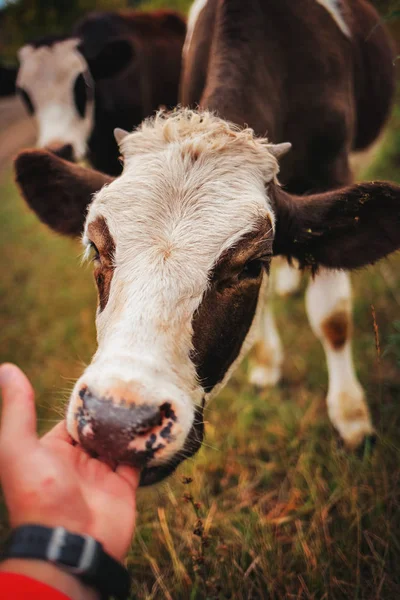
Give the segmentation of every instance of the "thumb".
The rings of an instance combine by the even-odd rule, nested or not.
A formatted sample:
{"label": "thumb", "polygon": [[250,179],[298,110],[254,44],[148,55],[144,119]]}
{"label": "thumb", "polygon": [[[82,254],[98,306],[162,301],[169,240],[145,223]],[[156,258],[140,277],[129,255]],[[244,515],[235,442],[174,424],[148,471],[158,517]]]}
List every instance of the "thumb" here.
{"label": "thumb", "polygon": [[0,434],[0,444],[1,448],[10,451],[23,449],[27,442],[37,438],[36,433],[36,419],[34,399],[34,391],[29,381],[22,371],[16,366],[11,364],[3,364],[0,368],[0,386],[3,400],[2,407]]}

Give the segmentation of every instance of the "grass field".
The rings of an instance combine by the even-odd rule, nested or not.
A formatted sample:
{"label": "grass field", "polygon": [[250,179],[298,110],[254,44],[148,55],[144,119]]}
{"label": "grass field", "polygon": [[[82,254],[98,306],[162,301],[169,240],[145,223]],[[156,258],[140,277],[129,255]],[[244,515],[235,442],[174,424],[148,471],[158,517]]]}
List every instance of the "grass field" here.
{"label": "grass field", "polygon": [[[309,329],[305,313],[303,294],[275,302],[278,323],[286,351],[283,382],[276,388],[259,394],[247,384],[245,361],[226,388],[206,409],[206,443],[194,459],[186,462],[171,479],[153,488],[139,491],[138,527],[129,558],[133,579],[132,598],[178,600],[233,599],[396,600],[400,595],[400,258],[399,254],[353,275],[355,328],[354,353],[358,374],[367,394],[379,440],[373,452],[367,448],[362,456],[345,452],[329,422],[324,405],[327,377],[322,348]],[[12,179],[11,166],[0,173],[0,361],[14,361],[24,369],[36,387],[40,431],[48,430],[61,416],[72,384],[95,349],[94,320],[96,297],[90,266],[80,266],[80,244],[57,236],[41,225],[20,199]],[[400,181],[400,107],[397,107],[383,144],[372,166],[361,176],[366,179],[385,178]],[[8,531],[4,510],[0,522],[0,538]]]}

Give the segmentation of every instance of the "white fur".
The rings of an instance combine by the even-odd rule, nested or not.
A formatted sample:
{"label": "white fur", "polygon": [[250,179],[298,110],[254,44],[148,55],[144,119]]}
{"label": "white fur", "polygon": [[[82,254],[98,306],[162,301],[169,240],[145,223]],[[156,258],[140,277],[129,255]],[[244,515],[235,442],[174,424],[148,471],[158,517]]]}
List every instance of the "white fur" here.
{"label": "white fur", "polygon": [[253,358],[249,375],[249,382],[260,388],[269,387],[277,384],[281,378],[283,359],[284,358],[282,345],[276,325],[271,303],[271,296],[269,292],[264,300],[264,304],[259,322],[256,343],[262,345],[262,353],[269,359],[266,361],[258,361]]}
{"label": "white fur", "polygon": [[319,4],[323,6],[330,14],[334,20],[345,36],[351,37],[351,32],[345,20],[341,7],[341,0],[316,0]]}
{"label": "white fur", "polygon": [[89,367],[78,382],[72,396],[68,418],[69,431],[76,437],[73,415],[79,403],[78,391],[83,384],[102,396],[121,383],[150,402],[159,405],[166,401],[171,402],[176,410],[181,429],[180,434],[149,466],[156,465],[181,449],[192,424],[195,406],[200,404],[204,394],[191,359],[193,317],[209,285],[210,272],[222,253],[233,246],[245,235],[259,225],[261,218],[274,224],[274,217],[266,192],[265,182],[276,180],[278,164],[266,139],[256,139],[251,130],[241,130],[210,114],[182,110],[167,118],[160,114],[123,139],[121,145],[124,161],[124,170],[121,176],[97,194],[89,209],[83,242],[88,243],[88,225],[100,216],[105,218],[115,243],[115,267],[107,306],[97,317],[98,349]]}
{"label": "white fur", "polygon": [[195,27],[198,19],[201,13],[205,7],[208,0],[195,0],[191,6],[188,18],[187,25],[187,31],[185,41],[183,48],[183,58],[187,55],[192,38]]}
{"label": "white fur", "polygon": [[22,48],[19,53],[20,67],[17,78],[17,86],[23,89],[29,94],[35,108],[35,116],[38,127],[38,139],[37,144],[40,148],[54,144],[71,144],[74,150],[75,158],[79,161],[86,153],[87,142],[94,124],[94,101],[88,101],[84,118],[79,115],[75,106],[73,94],[73,88],[77,75],[88,72],[88,66],[81,53],[77,49],[78,39],[69,39],[50,46],[43,46],[38,48],[28,45]]}
{"label": "white fur", "polygon": [[351,323],[351,287],[350,278],[347,273],[339,271],[329,271],[321,269],[315,279],[310,281],[306,297],[306,302],[308,317],[313,330],[322,343],[326,354],[329,377],[329,388],[327,398],[328,412],[331,420],[343,439],[349,447],[356,447],[361,443],[365,436],[370,435],[373,431],[369,413],[362,388],[357,378],[354,367],[351,350],[351,337],[347,340],[344,346],[338,350],[333,348],[326,336],[321,325],[324,320],[338,311],[345,311]]}
{"label": "white fur", "polygon": [[298,290],[301,282],[301,272],[298,267],[289,265],[286,259],[282,259],[275,267],[274,290],[279,296],[284,296],[289,295]]}

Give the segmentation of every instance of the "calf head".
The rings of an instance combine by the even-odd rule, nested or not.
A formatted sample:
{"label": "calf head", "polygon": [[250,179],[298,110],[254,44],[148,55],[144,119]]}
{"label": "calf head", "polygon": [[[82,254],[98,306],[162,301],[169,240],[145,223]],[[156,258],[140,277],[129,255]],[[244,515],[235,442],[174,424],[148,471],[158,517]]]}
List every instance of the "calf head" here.
{"label": "calf head", "polygon": [[278,186],[278,156],[288,145],[273,146],[264,139],[257,139],[251,130],[242,131],[211,114],[184,110],[150,119],[132,134],[117,133],[125,165],[121,176],[113,180],[69,163],[44,151],[24,151],[16,160],[17,181],[28,203],[43,221],[59,232],[79,235],[83,230],[83,243],[93,262],[99,297],[97,316],[98,350],[72,392],[67,417],[69,433],[87,449],[111,461],[131,463],[143,467],[142,484],[148,484],[160,480],[200,447],[203,434],[202,414],[205,401],[224,384],[238,359],[249,345],[273,254],[281,254],[299,259],[302,265],[353,268],[372,262],[399,247],[400,188],[387,183],[357,185],[330,193],[300,199],[288,195]]}
{"label": "calf head", "polygon": [[80,160],[86,155],[88,141],[94,127],[95,111],[95,82],[114,76],[126,67],[132,56],[131,44],[125,39],[110,39],[89,47],[77,37],[48,37],[22,47],[19,52],[20,67],[17,75],[16,88],[29,113],[35,117],[38,129],[37,145],[51,150],[56,154],[69,160]]}

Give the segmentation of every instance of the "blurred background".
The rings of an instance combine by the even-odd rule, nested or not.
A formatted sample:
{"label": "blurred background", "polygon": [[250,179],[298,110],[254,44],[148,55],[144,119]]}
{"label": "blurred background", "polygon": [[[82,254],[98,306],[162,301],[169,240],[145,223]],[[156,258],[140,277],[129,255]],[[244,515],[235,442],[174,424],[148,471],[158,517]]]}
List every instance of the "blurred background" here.
{"label": "blurred background", "polygon": [[[367,448],[360,456],[343,450],[325,412],[327,377],[322,348],[309,329],[304,307],[305,279],[300,293],[274,302],[286,355],[283,381],[276,388],[258,393],[248,385],[246,374],[251,357],[244,362],[228,386],[206,410],[206,441],[201,451],[164,484],[139,493],[139,527],[128,562],[133,574],[133,597],[179,599],[230,598],[395,600],[400,595],[400,308],[400,257],[396,255],[353,275],[355,336],[354,349],[356,368],[367,395],[379,439],[374,450]],[[40,432],[48,429],[62,417],[70,389],[95,350],[94,319],[97,299],[90,266],[80,265],[80,243],[59,237],[40,224],[21,199],[13,180],[12,159],[18,150],[35,143],[35,126],[19,99],[11,96],[0,100],[0,361],[14,361],[24,369],[36,388]],[[17,64],[16,51],[26,42],[42,35],[68,32],[77,19],[93,9],[101,10],[173,8],[186,14],[191,2],[187,0],[164,1],[94,0],[0,0],[0,63],[9,67]],[[387,179],[400,182],[400,91],[389,122],[380,142],[353,162],[357,179]],[[400,0],[373,0],[378,9],[400,47]],[[5,510],[0,508],[0,537],[8,532]]]}
{"label": "blurred background", "polygon": [[[27,41],[51,32],[55,34],[61,34],[69,31],[77,19],[92,10],[118,10],[127,8],[148,10],[166,7],[186,12],[191,5],[191,0],[172,0],[167,2],[163,0],[0,0],[0,55],[15,63],[15,51]],[[385,0],[384,4],[389,4]]]}

